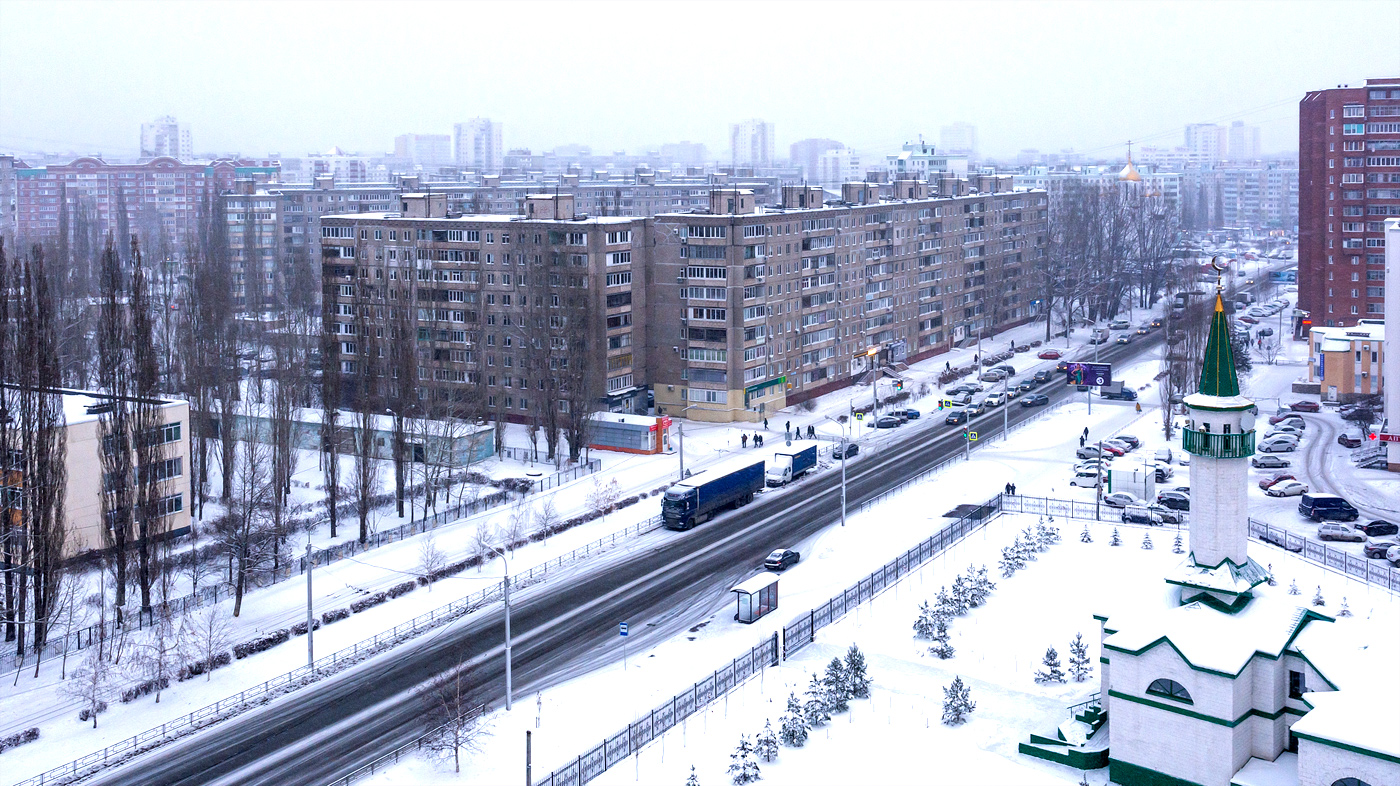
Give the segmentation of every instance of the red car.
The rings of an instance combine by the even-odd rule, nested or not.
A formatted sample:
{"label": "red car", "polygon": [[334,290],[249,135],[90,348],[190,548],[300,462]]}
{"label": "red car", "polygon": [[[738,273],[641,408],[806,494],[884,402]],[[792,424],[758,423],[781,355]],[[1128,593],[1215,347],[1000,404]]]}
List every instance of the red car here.
{"label": "red car", "polygon": [[1288,405],[1293,411],[1315,413],[1320,411],[1320,407],[1319,403],[1311,401],[1298,401]]}
{"label": "red car", "polygon": [[1261,480],[1258,484],[1261,489],[1266,490],[1275,485],[1282,482],[1296,479],[1294,475],[1287,473],[1278,473],[1269,478]]}
{"label": "red car", "polygon": [[1050,349],[1046,349],[1037,354],[1039,359],[1059,359],[1062,355],[1058,350]]}
{"label": "red car", "polygon": [[1121,457],[1126,453],[1115,446],[1103,443],[1102,448],[1103,451],[1111,454],[1116,457]]}
{"label": "red car", "polygon": [[1293,419],[1298,419],[1301,423],[1301,418],[1297,414],[1291,413],[1286,413],[1279,415],[1271,416],[1269,419],[1269,424],[1274,425],[1279,424],[1286,420]]}

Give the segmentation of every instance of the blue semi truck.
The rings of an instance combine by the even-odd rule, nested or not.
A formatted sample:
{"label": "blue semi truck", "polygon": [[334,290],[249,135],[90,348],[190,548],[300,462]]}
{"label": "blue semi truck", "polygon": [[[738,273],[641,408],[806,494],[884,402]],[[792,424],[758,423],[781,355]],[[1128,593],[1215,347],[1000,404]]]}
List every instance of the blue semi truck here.
{"label": "blue semi truck", "polygon": [[765,461],[758,459],[736,458],[692,475],[675,484],[664,493],[662,507],[664,526],[669,529],[680,530],[688,529],[711,518],[722,509],[746,505],[765,485]]}

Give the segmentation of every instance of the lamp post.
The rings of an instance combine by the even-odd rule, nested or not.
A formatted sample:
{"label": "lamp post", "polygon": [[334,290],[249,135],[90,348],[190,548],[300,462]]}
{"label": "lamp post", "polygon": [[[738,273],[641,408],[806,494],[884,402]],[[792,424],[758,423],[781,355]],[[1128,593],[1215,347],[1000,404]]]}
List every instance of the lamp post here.
{"label": "lamp post", "polygon": [[823,416],[828,420],[841,426],[843,437],[841,445],[842,456],[841,463],[841,526],[845,527],[847,506],[846,497],[846,464],[849,459],[848,451],[849,437],[848,425],[852,419],[849,413],[847,423],[843,424],[827,416]]}
{"label": "lamp post", "polygon": [[504,567],[503,594],[505,613],[504,619],[505,625],[505,676],[506,686],[505,707],[507,711],[511,710],[512,704],[512,661],[510,615],[510,577],[508,561],[506,554],[494,546],[487,544],[485,545],[502,558]]}

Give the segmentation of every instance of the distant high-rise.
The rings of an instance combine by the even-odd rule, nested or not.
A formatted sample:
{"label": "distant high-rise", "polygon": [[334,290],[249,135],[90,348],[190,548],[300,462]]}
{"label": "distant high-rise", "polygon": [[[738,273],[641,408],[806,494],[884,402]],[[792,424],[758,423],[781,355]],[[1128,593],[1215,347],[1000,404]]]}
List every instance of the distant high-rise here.
{"label": "distant high-rise", "polygon": [[1240,121],[1234,121],[1228,129],[1227,150],[1228,158],[1233,161],[1240,162],[1252,161],[1260,157],[1260,130],[1258,126],[1247,125]]}
{"label": "distant high-rise", "polygon": [[731,164],[735,166],[767,167],[772,165],[774,158],[774,126],[760,119],[751,119],[730,126]]}
{"label": "distant high-rise", "polygon": [[790,145],[790,163],[802,169],[804,177],[810,182],[816,182],[818,178],[817,173],[819,156],[829,151],[845,149],[844,145],[836,140],[819,138],[812,138],[799,141]]}
{"label": "distant high-rise", "polygon": [[1365,86],[1309,91],[1299,104],[1299,175],[1298,307],[1309,312],[1312,327],[1353,326],[1360,319],[1381,319],[1385,311],[1385,217],[1400,216],[1400,78],[1368,79]]}
{"label": "distant high-rise", "polygon": [[455,124],[453,137],[456,165],[465,168],[473,168],[483,173],[500,173],[504,154],[501,124],[486,118],[474,118],[466,122]]}
{"label": "distant high-rise", "polygon": [[862,160],[849,148],[841,147],[822,152],[817,158],[814,172],[807,175],[809,182],[827,188],[837,188],[843,183],[855,181],[863,178],[860,168]]}
{"label": "distant high-rise", "polygon": [[397,161],[432,173],[442,167],[452,166],[453,161],[452,138],[445,134],[403,134],[395,138],[394,157]]}
{"label": "distant high-rise", "polygon": [[1226,143],[1225,128],[1215,124],[1187,124],[1184,131],[1184,146],[1190,162],[1199,165],[1214,165],[1224,157]]}
{"label": "distant high-rise", "polygon": [[950,125],[941,127],[939,148],[943,153],[963,155],[975,158],[977,150],[977,134],[975,126],[964,122],[955,122]]}
{"label": "distant high-rise", "polygon": [[193,160],[191,135],[188,126],[179,124],[173,116],[166,116],[149,123],[143,123],[141,127],[141,137],[140,154],[142,158],[152,158],[162,156],[172,157],[182,161]]}
{"label": "distant high-rise", "polygon": [[684,141],[676,143],[667,143],[660,146],[659,152],[662,165],[677,164],[684,164],[691,165],[703,163],[706,158],[706,149],[703,143]]}

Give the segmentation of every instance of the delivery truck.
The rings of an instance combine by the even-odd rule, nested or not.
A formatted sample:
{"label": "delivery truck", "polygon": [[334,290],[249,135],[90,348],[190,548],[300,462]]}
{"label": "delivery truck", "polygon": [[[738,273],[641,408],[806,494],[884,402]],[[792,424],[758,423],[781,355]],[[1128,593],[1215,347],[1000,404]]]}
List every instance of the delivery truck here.
{"label": "delivery truck", "polygon": [[818,448],[816,442],[795,442],[790,446],[785,446],[776,452],[772,463],[768,465],[766,476],[766,486],[771,487],[781,487],[801,477],[816,466]]}
{"label": "delivery truck", "polygon": [[1114,381],[1108,385],[1100,386],[1100,396],[1107,399],[1130,401],[1136,401],[1138,397],[1136,392],[1130,388],[1124,386],[1123,381]]}
{"label": "delivery truck", "polygon": [[721,510],[746,504],[764,487],[765,461],[747,458],[737,458],[694,474],[675,484],[664,493],[662,503],[663,524],[666,528],[676,530],[689,529],[711,518]]}

